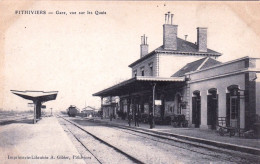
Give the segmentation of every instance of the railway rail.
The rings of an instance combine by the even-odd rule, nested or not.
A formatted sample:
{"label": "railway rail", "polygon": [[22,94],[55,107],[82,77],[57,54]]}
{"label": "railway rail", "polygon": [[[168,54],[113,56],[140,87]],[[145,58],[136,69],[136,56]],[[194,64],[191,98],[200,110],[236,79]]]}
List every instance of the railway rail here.
{"label": "railway rail", "polygon": [[[146,139],[151,140],[165,144],[172,145],[170,146],[176,147],[200,154],[214,157],[215,158],[226,160],[232,162],[236,162],[244,160],[249,162],[248,159],[252,159],[252,163],[258,163],[260,160],[259,153],[257,156],[255,155],[250,154],[241,152],[238,153],[237,151],[220,148],[216,147],[217,146],[212,146],[205,144],[189,141],[171,136],[167,136],[153,133],[125,126],[116,125],[101,123],[103,122],[99,122],[99,123],[109,127],[112,128],[116,129],[128,134],[140,137]],[[236,160],[232,160],[231,161],[229,157],[224,157],[217,154],[216,153],[224,154],[230,156],[236,157]],[[205,154],[205,151],[201,151],[201,148],[207,150]],[[184,145],[189,145],[188,148]]]}
{"label": "railway rail", "polygon": [[[59,115],[57,116],[60,118],[61,118],[78,129],[80,129],[83,133],[84,131],[84,139],[89,138],[90,135],[92,139],[93,138],[101,144],[113,149],[110,149],[109,153],[111,154],[115,154],[115,152],[119,154],[120,154],[126,158],[128,159],[123,159],[124,161],[124,163],[136,163],[143,164],[145,163],[135,157],[114,146],[102,139],[86,130],[81,127],[75,123]],[[71,130],[68,128],[69,131],[75,138],[86,150],[87,151],[97,160],[97,163],[108,163],[102,159],[101,160],[99,156],[102,154],[97,154],[97,151],[93,151],[87,147],[89,146],[85,144],[85,140],[84,142],[80,137],[77,137],[76,133]],[[97,148],[100,146],[96,145],[96,149]],[[111,150],[114,151],[114,152],[111,152]],[[63,125],[67,126],[66,124]]]}

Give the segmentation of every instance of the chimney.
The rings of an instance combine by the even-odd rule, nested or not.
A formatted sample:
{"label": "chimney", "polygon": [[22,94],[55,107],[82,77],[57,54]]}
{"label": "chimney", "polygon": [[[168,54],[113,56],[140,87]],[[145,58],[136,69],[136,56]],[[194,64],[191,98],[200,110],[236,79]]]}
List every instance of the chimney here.
{"label": "chimney", "polygon": [[144,34],[142,37],[141,35],[141,39],[140,52],[140,58],[141,58],[148,54],[148,49],[147,38]]}
{"label": "chimney", "polygon": [[165,14],[165,24],[163,26],[163,45],[164,49],[169,50],[177,50],[177,31],[178,25],[173,25],[172,22],[174,14],[170,14],[170,12],[169,12]]}
{"label": "chimney", "polygon": [[203,27],[198,27],[197,30],[197,39],[198,51],[201,52],[207,52],[207,28]]}
{"label": "chimney", "polygon": [[188,35],[184,35],[185,37],[185,42],[187,39]]}

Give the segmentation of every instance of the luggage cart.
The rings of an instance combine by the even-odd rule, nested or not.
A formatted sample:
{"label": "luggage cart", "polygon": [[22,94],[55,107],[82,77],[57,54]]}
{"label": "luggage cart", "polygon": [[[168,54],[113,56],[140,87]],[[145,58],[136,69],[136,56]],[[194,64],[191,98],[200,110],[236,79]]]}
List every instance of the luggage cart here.
{"label": "luggage cart", "polygon": [[176,114],[178,115],[173,115],[173,117],[171,121],[171,125],[174,127],[188,127],[188,122],[185,118],[185,115],[181,114]]}
{"label": "luggage cart", "polygon": [[234,127],[227,126],[226,121],[227,123],[226,118],[227,117],[218,117],[218,124],[217,126],[219,127],[218,131],[220,136],[224,136],[224,134],[228,134],[228,132],[230,137],[235,135],[236,131],[236,128]]}

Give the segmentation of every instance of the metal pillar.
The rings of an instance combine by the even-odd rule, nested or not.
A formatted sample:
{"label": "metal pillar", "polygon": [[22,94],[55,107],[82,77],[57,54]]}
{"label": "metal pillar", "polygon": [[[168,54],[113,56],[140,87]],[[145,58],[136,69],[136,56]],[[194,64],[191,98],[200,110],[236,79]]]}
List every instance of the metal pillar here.
{"label": "metal pillar", "polygon": [[103,97],[101,97],[101,119],[103,119]]}
{"label": "metal pillar", "polygon": [[153,104],[152,102],[153,106],[153,115],[152,119],[153,117],[152,124],[152,128],[156,127],[155,126],[155,117],[154,119],[155,113],[155,91],[156,83],[153,83]]}
{"label": "metal pillar", "polygon": [[39,110],[39,118],[41,118],[41,115],[42,105],[41,103]]}

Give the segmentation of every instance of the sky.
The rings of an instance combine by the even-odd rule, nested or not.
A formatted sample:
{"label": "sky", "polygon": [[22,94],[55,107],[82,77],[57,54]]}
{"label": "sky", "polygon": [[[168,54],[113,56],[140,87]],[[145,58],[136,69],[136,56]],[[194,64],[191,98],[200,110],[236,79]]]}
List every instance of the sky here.
{"label": "sky", "polygon": [[[254,57],[260,57],[260,2],[254,2],[158,2],[154,1],[150,2],[101,2],[79,1],[75,2],[63,1],[41,1],[28,3],[23,1],[21,2],[1,2],[0,7],[2,12],[1,32],[1,77],[1,87],[2,93],[0,107],[5,110],[27,110],[29,101],[12,94],[9,90],[25,90],[58,91],[57,99],[46,103],[47,109],[64,110],[71,105],[75,105],[81,109],[86,105],[100,108],[100,98],[91,95],[124,80],[131,78],[131,70],[128,65],[140,58],[140,49],[141,35],[145,34],[148,36],[149,52],[162,45],[162,38],[164,19],[164,14],[169,11],[174,14],[173,23],[178,25],[178,37],[183,38],[187,34],[187,41],[196,42],[196,27],[208,27],[208,48],[212,49],[223,54],[218,60],[223,62],[247,56]],[[36,15],[23,15],[15,14],[15,10],[44,10],[54,14]],[[92,12],[92,14],[78,15],[81,11]],[[94,11],[105,12],[106,14],[96,15]],[[55,13],[58,12],[67,12],[67,15]],[[74,11],[78,14],[70,15]]]}

